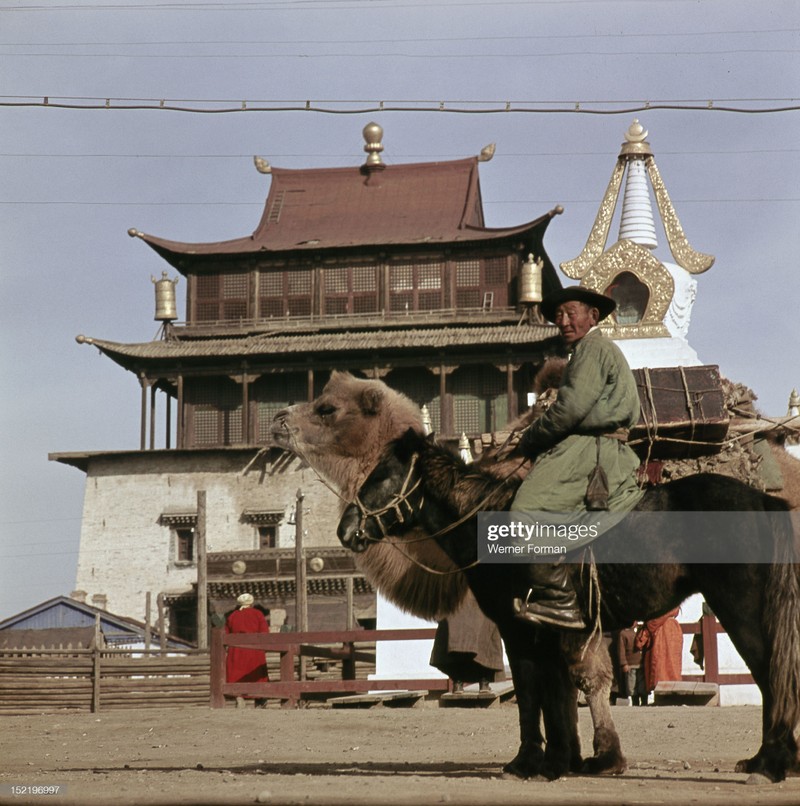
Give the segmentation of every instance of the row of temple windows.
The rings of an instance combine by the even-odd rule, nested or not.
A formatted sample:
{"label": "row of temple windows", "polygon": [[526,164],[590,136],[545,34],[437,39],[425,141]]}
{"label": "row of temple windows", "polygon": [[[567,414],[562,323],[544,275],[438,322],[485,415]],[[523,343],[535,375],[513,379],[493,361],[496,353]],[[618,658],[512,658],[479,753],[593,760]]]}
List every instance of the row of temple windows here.
{"label": "row of temple windows", "polygon": [[[267,443],[270,438],[270,426],[275,414],[283,407],[308,400],[306,375],[289,374],[280,376],[280,381],[276,383],[276,376],[263,377],[250,386],[248,395],[249,405],[250,435],[244,433],[243,401],[242,386],[227,378],[219,378],[187,380],[185,394],[187,429],[185,444],[193,447],[258,443]],[[506,375],[492,366],[461,367],[447,377],[446,405],[454,434],[466,433],[473,435],[503,429],[508,421],[508,400]],[[442,406],[439,377],[428,371],[417,369],[398,369],[389,373],[384,380],[392,387],[404,393],[420,406],[426,405],[431,416],[433,430],[442,434]],[[327,378],[322,376],[315,384],[314,397],[319,394]]]}
{"label": "row of temple windows", "polygon": [[509,305],[515,295],[509,291],[513,273],[508,265],[516,259],[503,256],[492,258],[448,261],[423,261],[334,266],[317,268],[265,269],[236,273],[192,275],[189,306],[191,322],[232,321],[243,319],[266,319],[290,316],[331,315],[437,310],[453,308],[464,309]]}
{"label": "row of temple windows", "polygon": [[[174,543],[174,559],[176,564],[194,564],[196,559],[195,528],[190,526],[174,527],[172,531]],[[259,525],[255,527],[257,545],[257,549],[268,549],[277,547],[277,525]]]}

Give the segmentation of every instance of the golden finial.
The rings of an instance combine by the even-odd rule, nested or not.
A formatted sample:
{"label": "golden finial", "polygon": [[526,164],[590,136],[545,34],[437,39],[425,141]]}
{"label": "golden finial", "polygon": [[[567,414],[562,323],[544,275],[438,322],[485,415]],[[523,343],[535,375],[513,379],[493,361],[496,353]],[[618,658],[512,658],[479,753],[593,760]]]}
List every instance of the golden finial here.
{"label": "golden finial", "polygon": [[634,119],[624,136],[627,142],[643,142],[648,135],[648,131],[644,129],[638,119]]}
{"label": "golden finial", "polygon": [[638,119],[634,119],[624,135],[626,141],[622,146],[620,156],[627,155],[648,156],[652,156],[652,152],[649,145],[646,141],[649,132],[642,126]]}
{"label": "golden finial", "polygon": [[368,169],[382,168],[385,167],[381,159],[380,154],[384,149],[382,142],[383,130],[381,126],[374,122],[370,122],[364,128],[362,132],[364,139],[366,143],[363,149],[368,155],[364,167]]}
{"label": "golden finial", "polygon": [[496,143],[490,143],[481,150],[477,160],[480,162],[486,162],[490,161],[493,157],[495,153],[496,147]]}
{"label": "golden finial", "polygon": [[264,174],[270,174],[272,169],[270,163],[265,159],[257,155],[253,158],[255,166],[259,173]]}

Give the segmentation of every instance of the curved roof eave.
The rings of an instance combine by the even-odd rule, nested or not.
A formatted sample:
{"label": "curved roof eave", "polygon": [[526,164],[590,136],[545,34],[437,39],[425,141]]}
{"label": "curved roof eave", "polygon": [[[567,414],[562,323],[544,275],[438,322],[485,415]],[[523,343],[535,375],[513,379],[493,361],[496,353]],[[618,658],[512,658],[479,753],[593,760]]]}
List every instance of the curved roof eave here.
{"label": "curved roof eave", "polygon": [[414,239],[368,239],[326,243],[313,239],[297,243],[277,243],[273,245],[257,240],[254,235],[225,241],[202,243],[178,242],[132,230],[131,235],[142,240],[174,267],[180,271],[185,265],[186,258],[207,258],[234,256],[249,256],[295,252],[319,251],[392,246],[406,246],[410,247],[437,244],[441,246],[460,245],[471,242],[480,243],[521,236],[539,229],[542,236],[553,217],[558,214],[560,208],[556,208],[535,219],[513,227],[491,228],[466,225],[461,229],[437,235],[422,235]]}

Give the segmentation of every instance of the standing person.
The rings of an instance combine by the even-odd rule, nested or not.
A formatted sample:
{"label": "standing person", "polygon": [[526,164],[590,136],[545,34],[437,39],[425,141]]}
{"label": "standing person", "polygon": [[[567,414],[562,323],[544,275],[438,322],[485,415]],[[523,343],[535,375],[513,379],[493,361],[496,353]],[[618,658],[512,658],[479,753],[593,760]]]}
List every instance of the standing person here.
{"label": "standing person", "polygon": [[642,650],[636,647],[635,643],[637,634],[637,621],[629,627],[619,631],[617,642],[617,657],[621,673],[620,680],[622,690],[622,696],[630,697],[632,705],[637,706],[647,705],[648,695],[645,684],[644,675]]}
{"label": "standing person", "polygon": [[502,643],[497,626],[482,613],[472,593],[468,590],[464,600],[456,611],[438,624],[430,660],[430,664],[453,680],[455,693],[462,691],[464,684],[479,683],[480,692],[490,692],[490,683],[505,679]]}
{"label": "standing person", "polygon": [[636,646],[644,652],[644,665],[646,689],[648,693],[655,689],[659,681],[680,681],[682,677],[682,661],[683,639],[682,629],[676,618],[681,610],[677,608],[660,617],[646,621],[644,626],[637,635]]}
{"label": "standing person", "polygon": [[[546,412],[524,431],[515,451],[535,461],[532,469],[521,485],[511,505],[511,512],[524,513],[542,512],[569,513],[603,509],[622,513],[630,511],[642,497],[635,477],[640,460],[626,442],[629,429],[637,423],[639,415],[639,397],[634,376],[620,348],[597,328],[598,323],[614,311],[616,304],[613,299],[579,286],[572,286],[547,295],[540,305],[542,314],[557,326],[571,354],[556,399]],[[530,589],[526,598],[515,602],[518,617],[540,624],[569,629],[583,629],[587,626],[564,563],[531,563],[528,567]],[[599,487],[606,495],[595,495]]]}
{"label": "standing person", "polygon": [[[226,682],[231,683],[258,682],[268,682],[265,651],[240,647],[228,647],[226,662]],[[228,634],[257,633],[269,633],[269,627],[263,612],[253,607],[255,598],[247,592],[237,598],[238,609],[232,612],[228,617],[225,629]],[[256,706],[263,706],[267,701],[256,698]]]}

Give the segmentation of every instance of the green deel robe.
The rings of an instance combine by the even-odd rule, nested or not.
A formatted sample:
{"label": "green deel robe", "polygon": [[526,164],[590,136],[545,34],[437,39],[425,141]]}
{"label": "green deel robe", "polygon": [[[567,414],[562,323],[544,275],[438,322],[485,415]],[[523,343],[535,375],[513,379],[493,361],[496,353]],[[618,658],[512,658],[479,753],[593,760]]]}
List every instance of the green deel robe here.
{"label": "green deel robe", "polygon": [[[549,409],[523,433],[522,442],[524,453],[537,456],[533,468],[521,485],[511,505],[511,512],[577,513],[558,522],[586,522],[598,513],[587,513],[584,499],[589,476],[597,463],[597,435],[631,427],[637,423],[639,415],[639,398],[634,377],[621,350],[598,329],[593,329],[575,345],[555,401]],[[628,513],[644,495],[635,480],[639,459],[628,445],[616,439],[600,437],[600,461],[609,481],[609,513]],[[603,531],[619,520],[602,513]],[[591,539],[572,542],[569,549],[579,548]]]}

